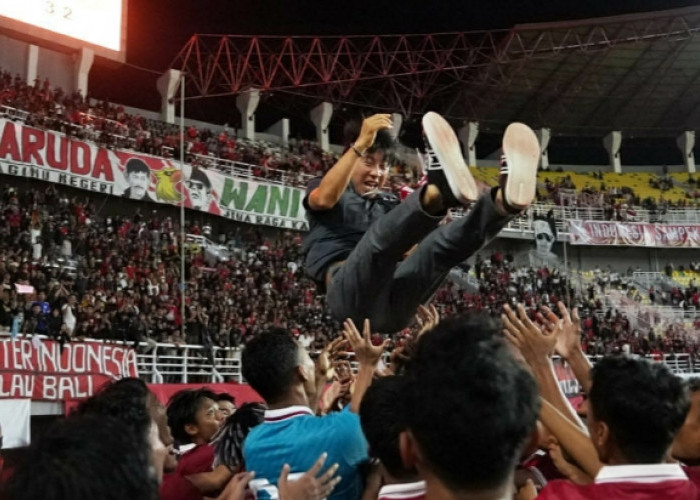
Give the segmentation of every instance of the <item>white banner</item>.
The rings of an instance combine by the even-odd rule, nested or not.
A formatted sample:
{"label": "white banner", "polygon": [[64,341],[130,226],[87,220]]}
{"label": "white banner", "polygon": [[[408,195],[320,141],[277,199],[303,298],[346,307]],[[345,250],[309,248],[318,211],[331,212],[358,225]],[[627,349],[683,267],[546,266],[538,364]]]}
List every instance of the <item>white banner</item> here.
{"label": "white banner", "polygon": [[2,427],[3,443],[3,448],[16,448],[30,445],[30,431],[31,399],[0,399],[0,426]]}
{"label": "white banner", "polygon": [[178,162],[122,150],[114,151],[55,132],[41,130],[0,118],[0,173],[51,182],[98,193],[106,193],[146,201],[170,204],[178,206],[182,203],[188,208],[200,210],[241,222],[300,230],[309,230],[302,202],[305,194],[304,189],[237,178],[211,169],[195,169],[185,164],[181,173]]}

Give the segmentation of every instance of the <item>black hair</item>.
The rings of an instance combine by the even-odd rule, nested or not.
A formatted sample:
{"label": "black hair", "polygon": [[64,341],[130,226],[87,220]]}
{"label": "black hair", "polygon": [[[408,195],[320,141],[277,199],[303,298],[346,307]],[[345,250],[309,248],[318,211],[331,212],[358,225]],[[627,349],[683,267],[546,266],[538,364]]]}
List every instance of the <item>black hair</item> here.
{"label": "black hair", "polygon": [[215,463],[225,465],[232,469],[239,468],[243,469],[244,465],[243,450],[243,441],[252,428],[263,422],[266,408],[262,403],[244,403],[233,415],[228,418],[212,443],[215,451]]}
{"label": "black hair", "polygon": [[670,372],[666,366],[645,360],[622,356],[608,356],[595,364],[591,373],[592,381],[589,397],[590,408],[595,419],[606,423],[610,430],[611,438],[628,461],[635,464],[657,463],[661,462],[676,433],[684,423],[690,404],[688,393],[684,381]]}
{"label": "black hair", "polygon": [[395,162],[397,158],[396,151],[396,143],[390,132],[387,130],[384,129],[377,131],[374,142],[366,151],[367,154],[372,154],[376,152],[382,152],[385,162],[390,165]]}
{"label": "black hair", "polygon": [[75,413],[81,415],[103,415],[117,418],[134,430],[135,434],[147,440],[151,422],[148,400],[148,396],[152,394],[143,380],[136,378],[124,378],[119,380],[105,384],[92,396],[79,405]]}
{"label": "black hair", "polygon": [[236,403],[236,400],[234,396],[228,393],[223,392],[221,393],[217,393],[216,396],[217,396],[216,401],[226,401],[231,402],[235,407]]}
{"label": "black hair", "polygon": [[286,330],[279,328],[273,328],[252,339],[245,347],[242,353],[242,374],[254,390],[269,404],[274,403],[284,395],[294,380],[294,370],[299,364],[299,346]]}
{"label": "black hair", "polygon": [[210,390],[205,388],[183,390],[176,393],[170,398],[167,407],[167,411],[168,423],[174,438],[178,445],[192,443],[191,438],[185,429],[186,426],[196,424],[196,414],[205,399],[210,399],[215,402],[218,400],[217,394]]}
{"label": "black hair", "polygon": [[[378,152],[382,152],[384,156],[384,161],[390,165],[396,161],[397,157],[396,151],[397,147],[396,141],[389,130],[382,129],[377,132],[373,145],[367,149],[366,153],[371,154]],[[359,135],[361,128],[361,121],[353,120],[345,123],[343,134],[347,145],[346,150],[349,149],[354,141]]]}
{"label": "black hair", "polygon": [[127,175],[131,173],[142,172],[150,174],[150,170],[147,164],[142,160],[138,158],[131,158],[126,162],[125,169]]}
{"label": "black hair", "polygon": [[405,402],[409,388],[405,376],[388,376],[379,378],[373,382],[362,399],[359,414],[363,432],[368,442],[370,456],[379,459],[389,473],[396,479],[407,479],[415,475],[416,471],[408,471],[403,465],[399,448],[399,434],[406,429],[406,406]]}
{"label": "black hair", "polygon": [[194,168],[191,173],[189,179],[190,180],[201,182],[205,185],[208,190],[211,189],[211,183],[208,177],[202,170],[198,168]]}
{"label": "black hair", "polygon": [[407,369],[411,389],[408,398],[407,425],[415,438],[428,466],[447,488],[454,491],[480,491],[501,487],[508,481],[524,446],[534,430],[539,408],[538,389],[533,376],[514,359],[501,334],[501,323],[484,315],[475,314],[445,319],[419,340],[415,354]]}
{"label": "black hair", "polygon": [[34,441],[27,451],[26,462],[18,468],[9,481],[4,497],[13,500],[156,500],[158,496],[158,485],[150,463],[149,447],[144,443],[140,443],[132,427],[117,418],[87,414],[59,420],[50,426],[42,436]]}

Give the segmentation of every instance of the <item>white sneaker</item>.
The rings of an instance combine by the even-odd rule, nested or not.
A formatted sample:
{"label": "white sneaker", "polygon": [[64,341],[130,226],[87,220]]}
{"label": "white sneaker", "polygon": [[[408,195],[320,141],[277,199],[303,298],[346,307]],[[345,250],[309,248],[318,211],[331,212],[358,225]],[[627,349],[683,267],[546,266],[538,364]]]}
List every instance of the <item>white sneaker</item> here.
{"label": "white sneaker", "polygon": [[443,198],[443,202],[446,207],[453,207],[472,204],[478,197],[479,193],[477,185],[462,156],[458,140],[453,129],[445,119],[435,112],[428,112],[423,116],[422,123],[426,140],[427,160],[426,172],[429,183],[437,186]]}
{"label": "white sneaker", "polygon": [[522,123],[512,123],[507,127],[502,140],[503,152],[499,181],[506,207],[515,214],[521,212],[528,208],[534,200],[536,191],[537,179],[537,171],[541,152],[539,143],[535,134],[530,127]]}

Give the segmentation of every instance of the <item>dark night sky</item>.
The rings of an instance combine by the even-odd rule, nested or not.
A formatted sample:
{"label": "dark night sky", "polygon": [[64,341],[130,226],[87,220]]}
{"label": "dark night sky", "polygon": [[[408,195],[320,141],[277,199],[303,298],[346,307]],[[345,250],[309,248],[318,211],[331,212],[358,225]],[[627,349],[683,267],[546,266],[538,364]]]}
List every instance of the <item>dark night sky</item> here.
{"label": "dark night sky", "polygon": [[[671,9],[696,5],[698,0],[486,0],[482,1],[438,0],[357,0],[350,2],[299,0],[294,1],[266,0],[129,0],[127,32],[127,60],[129,64],[162,72],[166,69],[192,34],[199,33],[266,35],[329,35],[427,33],[510,28],[516,24],[581,19]],[[129,66],[106,64],[98,59],[91,70],[91,95],[151,110],[159,109],[159,97],[155,88],[156,75]],[[208,121],[236,123],[237,118],[211,112],[212,103],[189,101],[187,115]],[[237,114],[232,103],[226,113]],[[271,124],[277,117],[267,117]]]}
{"label": "dark night sky", "polygon": [[285,1],[275,0],[130,0],[128,20],[128,62],[160,70],[164,69],[193,33],[303,35],[332,35],[422,33],[509,28],[518,23],[541,22],[577,19],[668,9],[697,5],[697,0],[557,0],[553,1],[511,0],[466,1],[462,0],[357,0],[353,2],[324,2],[308,0]]}

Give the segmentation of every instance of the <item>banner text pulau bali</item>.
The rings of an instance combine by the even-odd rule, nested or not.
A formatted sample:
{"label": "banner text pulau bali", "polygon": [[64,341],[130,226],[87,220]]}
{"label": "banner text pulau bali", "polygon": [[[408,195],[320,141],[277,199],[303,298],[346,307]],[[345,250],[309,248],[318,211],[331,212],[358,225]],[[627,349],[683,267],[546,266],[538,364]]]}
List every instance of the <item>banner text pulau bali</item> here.
{"label": "banner text pulau bali", "polygon": [[138,377],[137,363],[135,351],[129,347],[92,342],[70,343],[61,348],[57,342],[48,340],[37,342],[27,339],[5,339],[0,342],[0,398],[30,398],[36,400],[61,400],[88,397],[106,381],[126,377]]}

